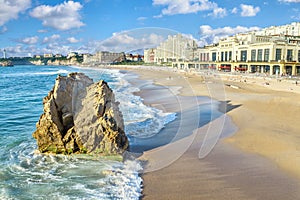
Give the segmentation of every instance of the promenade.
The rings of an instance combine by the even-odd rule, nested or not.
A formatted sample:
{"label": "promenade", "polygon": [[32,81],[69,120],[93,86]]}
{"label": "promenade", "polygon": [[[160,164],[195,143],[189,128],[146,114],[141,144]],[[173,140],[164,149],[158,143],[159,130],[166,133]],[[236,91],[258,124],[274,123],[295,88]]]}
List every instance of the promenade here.
{"label": "promenade", "polygon": [[294,76],[300,76],[300,63],[298,62],[277,61],[261,62],[256,61],[255,63],[251,61],[247,62],[236,61],[236,62],[231,61],[226,62],[216,61],[205,61],[201,62],[173,62],[172,67],[185,70],[193,69],[200,70],[214,69],[220,71],[235,72],[239,72],[258,73],[267,74],[270,76],[279,76],[283,75]]}

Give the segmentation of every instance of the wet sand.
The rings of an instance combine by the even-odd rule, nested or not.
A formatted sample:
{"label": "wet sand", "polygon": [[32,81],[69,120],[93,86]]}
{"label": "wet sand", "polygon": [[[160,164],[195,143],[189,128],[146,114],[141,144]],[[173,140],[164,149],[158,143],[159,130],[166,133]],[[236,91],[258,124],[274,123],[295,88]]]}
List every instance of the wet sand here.
{"label": "wet sand", "polygon": [[[208,96],[221,102],[219,109],[231,117],[224,122],[221,117],[214,117],[211,123],[202,123],[197,131],[193,131],[190,125],[195,126],[193,122],[199,120],[192,111],[184,116],[185,120],[180,123],[181,131],[185,136],[170,144],[151,148],[144,152],[141,158],[147,161],[150,166],[143,175],[144,183],[144,199],[300,199],[300,145],[300,107],[298,86],[290,82],[278,82],[274,80],[267,80],[270,84],[265,84],[266,79],[260,78],[247,78],[239,76],[222,76],[207,74],[197,76],[190,74],[161,70],[129,69],[139,75],[141,79],[150,80],[159,85],[168,86],[165,90],[174,91],[174,97],[179,91],[179,96],[189,97],[202,96]],[[170,99],[157,95],[161,91],[153,91],[145,89],[140,92],[146,103],[159,107],[167,111],[185,112],[186,103],[191,110],[195,110],[200,104],[205,104],[205,100],[180,100],[179,104],[169,105]],[[199,151],[206,133],[212,127],[219,127],[220,123],[224,123],[222,134],[227,136],[219,141],[211,153],[203,159],[199,159]],[[165,127],[165,135],[172,134],[176,128]],[[228,136],[234,129],[230,120],[231,119],[238,129],[234,135]],[[183,151],[177,154],[178,149]]]}

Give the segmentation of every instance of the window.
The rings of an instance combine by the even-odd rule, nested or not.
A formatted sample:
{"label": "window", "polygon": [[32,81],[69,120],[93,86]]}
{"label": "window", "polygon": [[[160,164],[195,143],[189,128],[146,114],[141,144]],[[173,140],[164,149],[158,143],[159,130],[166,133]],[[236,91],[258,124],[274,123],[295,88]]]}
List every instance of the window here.
{"label": "window", "polygon": [[247,61],[247,50],[243,50],[242,52],[241,50],[241,61]]}
{"label": "window", "polygon": [[300,50],[298,50],[298,62],[300,62]]}
{"label": "window", "polygon": [[276,49],[276,53],[275,58],[276,61],[280,61],[281,59],[281,53],[282,49]]}
{"label": "window", "polygon": [[225,55],[225,61],[228,61],[228,52],[226,50]]}
{"label": "window", "polygon": [[232,51],[229,51],[229,61],[233,60],[232,59]]}
{"label": "window", "polygon": [[212,54],[212,61],[216,61],[216,52],[215,52],[213,53]]}
{"label": "window", "polygon": [[263,50],[261,49],[258,50],[257,61],[262,61],[262,54]]}
{"label": "window", "polygon": [[221,52],[221,61],[224,61],[224,52]]}
{"label": "window", "polygon": [[251,50],[251,61],[256,61],[256,50]]}
{"label": "window", "polygon": [[269,61],[269,55],[270,49],[265,49],[264,52],[264,61],[267,62]]}
{"label": "window", "polygon": [[286,60],[288,61],[292,61],[293,59],[293,50],[292,49],[288,49],[287,52],[287,56]]}

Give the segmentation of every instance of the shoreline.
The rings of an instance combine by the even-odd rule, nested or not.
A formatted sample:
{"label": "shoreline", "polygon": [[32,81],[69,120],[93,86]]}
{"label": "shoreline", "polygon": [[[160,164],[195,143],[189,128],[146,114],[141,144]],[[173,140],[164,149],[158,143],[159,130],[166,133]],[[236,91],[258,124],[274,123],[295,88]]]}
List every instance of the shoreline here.
{"label": "shoreline", "polygon": [[[224,163],[223,159],[215,159],[214,156],[222,155],[226,152],[225,156],[232,162],[238,162],[235,157],[239,157],[243,160],[250,160],[247,166],[241,163],[239,167],[230,166],[240,172],[246,169],[252,173],[238,174],[246,180],[241,181],[240,179],[233,176],[234,172],[227,171],[230,175],[230,178],[220,178],[226,183],[230,182],[231,186],[235,186],[235,191],[230,187],[218,185],[222,188],[228,188],[220,193],[215,193],[215,197],[210,193],[210,199],[217,199],[226,193],[233,199],[246,199],[251,197],[266,199],[272,196],[272,199],[277,199],[286,198],[285,193],[287,190],[291,195],[297,198],[299,186],[299,172],[297,156],[299,152],[296,147],[292,145],[295,149],[289,147],[295,134],[300,128],[295,126],[293,134],[288,133],[283,136],[274,137],[277,133],[272,132],[272,126],[268,126],[276,116],[272,116],[274,105],[276,108],[276,100],[282,103],[284,97],[289,98],[284,100],[287,105],[292,102],[289,102],[290,94],[298,95],[298,88],[292,89],[284,82],[275,82],[275,80],[267,80],[272,84],[264,85],[265,79],[258,77],[246,77],[247,81],[243,81],[245,76],[238,77],[237,75],[221,75],[221,80],[224,84],[223,88],[226,95],[217,96],[207,89],[216,89],[211,86],[219,80],[212,74],[203,75],[188,73],[181,73],[175,72],[171,69],[166,70],[158,68],[159,74],[154,70],[127,66],[120,68],[118,65],[117,68],[130,71],[138,74],[140,79],[145,80],[151,80],[156,85],[171,87],[176,87],[181,96],[187,96],[191,95],[185,90],[187,86],[181,84],[180,80],[188,81],[189,87],[193,89],[192,95],[205,96],[212,96],[221,102],[220,109],[231,117],[233,122],[237,125],[238,129],[234,135],[218,143],[213,152],[204,159],[200,161],[195,153],[191,163],[182,164],[181,161],[191,157],[190,150],[194,148],[192,144],[185,154],[169,166],[160,170],[143,174],[143,178],[145,183],[144,194],[145,199],[151,199],[154,197],[162,199],[162,197],[180,199],[179,194],[170,187],[181,187],[182,184],[174,183],[162,190],[160,186],[164,183],[160,180],[156,178],[168,174],[178,181],[178,174],[172,175],[172,170],[177,170],[181,168],[191,167],[192,163],[199,166],[207,162],[214,165],[218,162],[217,170],[225,169],[228,164]],[[254,120],[251,132],[256,134],[250,134],[246,131],[251,125],[243,122],[243,118],[256,116],[259,113],[257,109],[270,102],[274,96],[278,97],[268,106],[268,116],[261,116],[269,123],[262,123],[265,125],[263,129],[259,126],[255,128],[260,122]],[[271,187],[273,195],[264,195],[256,192],[258,188],[245,182],[247,179],[268,184],[271,179],[277,183],[266,188],[267,192]],[[191,177],[191,172],[181,173],[187,178],[179,179],[184,181],[189,187],[181,191],[187,196],[191,188],[195,188],[192,184],[198,184],[199,180],[208,175]],[[217,175],[213,173],[204,184],[211,182],[217,185],[213,177]],[[288,151],[287,157],[283,160],[278,159],[281,155],[282,151]],[[194,191],[192,197],[199,197],[199,192],[204,191],[196,187],[198,191]],[[263,175],[268,180],[256,180],[258,175]],[[279,88],[272,88],[273,84],[283,86]],[[155,190],[159,190],[159,196],[154,195]],[[247,168],[254,164],[254,168],[252,171]],[[258,163],[262,166],[257,167],[254,163]],[[261,101],[261,105],[257,105],[257,101]],[[280,130],[284,132],[286,126]],[[197,151],[199,150],[199,140],[198,142]],[[191,181],[185,182],[184,179],[188,179]],[[205,169],[210,172],[210,167]],[[252,113],[247,109],[253,109]],[[226,172],[223,176],[229,176]],[[285,187],[285,191],[279,190]],[[170,191],[175,192],[173,196]],[[298,97],[291,97],[295,100]],[[279,114],[277,110],[274,114]],[[206,193],[210,190],[206,188]],[[204,171],[199,170],[200,174]],[[296,111],[290,115],[296,114]],[[169,193],[169,196],[163,196]],[[291,138],[287,139],[286,135]],[[281,147],[278,151],[278,146]]]}
{"label": "shoreline", "polygon": [[[202,72],[198,73],[192,72],[191,73],[175,70],[171,68],[162,68],[156,67],[152,68],[147,66],[145,70],[142,65],[138,67],[126,66],[121,69],[132,71],[140,75],[140,78],[153,80],[154,84],[165,86],[176,86],[181,85],[179,91],[181,96],[189,96],[194,95],[203,96],[207,96],[220,102],[219,110],[224,113],[228,114],[232,118],[234,123],[239,127],[239,131],[243,128],[247,128],[244,122],[239,119],[240,110],[230,111],[236,107],[250,106],[252,109],[256,108],[255,113],[252,114],[251,119],[259,113],[264,115],[263,119],[268,118],[268,125],[271,127],[263,127],[266,129],[272,129],[272,124],[270,120],[275,119],[274,121],[278,122],[280,127],[276,127],[283,133],[285,132],[284,127],[288,132],[292,130],[293,134],[288,133],[281,136],[285,137],[290,135],[297,136],[297,131],[300,131],[300,126],[297,126],[297,121],[300,121],[300,116],[296,114],[300,112],[300,104],[298,100],[300,97],[300,85],[295,84],[289,80],[279,81],[274,78],[269,78],[250,76],[243,74],[234,75],[230,74],[210,74],[206,72]],[[271,157],[271,155],[266,155],[270,152],[262,152],[252,148],[246,144],[239,144],[240,140],[246,140],[240,137],[227,138],[226,142],[230,143],[248,152],[257,153],[270,159],[285,169],[290,167],[280,163],[277,158]],[[181,79],[185,79],[184,82],[188,82],[188,86],[184,86],[181,82],[172,83],[172,80],[164,80],[155,77],[157,71],[166,73],[165,76],[171,75],[176,76],[181,76]],[[299,169],[287,170],[295,174],[300,178],[300,158],[298,159],[300,152],[293,144],[294,157],[297,158],[297,165]],[[222,90],[226,94],[219,95],[212,92],[212,89]],[[243,111],[243,118],[247,118],[246,111],[250,110],[246,107]],[[285,124],[285,118],[287,118],[291,121],[291,124]],[[272,116],[273,113],[272,108],[277,108],[275,112],[277,116]],[[143,71],[154,71],[149,77],[149,73],[143,73]],[[258,110],[258,108],[264,108],[267,113]],[[224,86],[213,87],[213,85],[223,84]],[[193,91],[186,92],[185,88],[189,88]],[[253,101],[261,103],[261,105],[255,105]],[[290,115],[281,116],[284,113],[291,113]],[[264,104],[272,104],[265,107]],[[279,115],[281,119],[276,119]],[[256,121],[255,121],[256,125],[260,124]],[[293,109],[290,105],[294,105]],[[289,142],[293,139],[289,138]],[[283,107],[280,109],[277,107]],[[251,141],[255,143],[256,141]]]}

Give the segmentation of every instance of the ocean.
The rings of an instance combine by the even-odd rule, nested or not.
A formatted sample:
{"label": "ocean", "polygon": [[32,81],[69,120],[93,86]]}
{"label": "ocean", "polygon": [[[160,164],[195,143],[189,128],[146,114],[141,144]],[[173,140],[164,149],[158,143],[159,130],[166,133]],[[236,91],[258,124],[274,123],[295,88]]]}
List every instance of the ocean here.
{"label": "ocean", "polygon": [[35,154],[37,148],[36,141],[32,136],[36,123],[43,111],[42,100],[52,88],[58,74],[63,75],[73,72],[82,72],[92,78],[95,82],[103,78],[115,92],[116,100],[120,102],[120,109],[124,115],[125,131],[131,143],[130,138],[146,138],[154,136],[167,124],[176,118],[176,113],[165,113],[160,110],[144,105],[141,98],[132,94],[140,90],[129,83],[126,78],[127,74],[116,70],[110,70],[90,68],[84,68],[61,66],[45,66],[24,65],[24,66],[0,67],[0,144],[1,148],[0,155],[0,199],[64,199],[139,199],[142,191],[142,180],[139,173],[142,169],[141,164],[135,160],[121,162],[103,159],[87,159],[70,156],[55,156]]}

